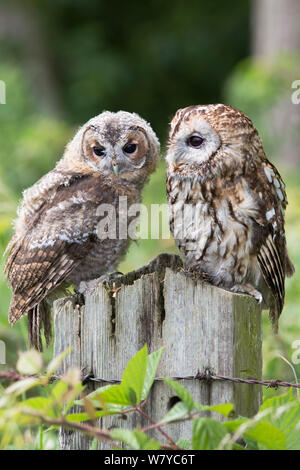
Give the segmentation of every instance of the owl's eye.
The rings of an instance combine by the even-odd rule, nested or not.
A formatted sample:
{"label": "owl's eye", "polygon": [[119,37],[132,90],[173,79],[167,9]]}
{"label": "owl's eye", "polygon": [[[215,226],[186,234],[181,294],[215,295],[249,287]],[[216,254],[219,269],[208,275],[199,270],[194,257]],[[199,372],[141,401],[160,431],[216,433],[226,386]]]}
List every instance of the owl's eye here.
{"label": "owl's eye", "polygon": [[123,148],[123,150],[125,153],[132,154],[136,151],[137,147],[137,144],[126,144]]}
{"label": "owl's eye", "polygon": [[95,146],[94,148],[93,146],[93,151],[96,156],[102,156],[104,154],[105,150],[105,148],[101,146]]}
{"label": "owl's eye", "polygon": [[193,135],[188,138],[187,143],[190,147],[195,148],[199,148],[202,144],[204,140],[203,138],[198,135]]}

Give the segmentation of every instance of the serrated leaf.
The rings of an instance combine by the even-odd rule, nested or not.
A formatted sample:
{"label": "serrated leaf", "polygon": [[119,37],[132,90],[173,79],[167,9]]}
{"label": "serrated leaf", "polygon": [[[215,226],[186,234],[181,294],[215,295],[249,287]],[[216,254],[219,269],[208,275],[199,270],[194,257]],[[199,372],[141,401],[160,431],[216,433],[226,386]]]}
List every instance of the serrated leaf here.
{"label": "serrated leaf", "polygon": [[147,349],[147,344],[142,349],[138,351],[135,355],[128,363],[124,371],[122,380],[121,385],[124,389],[125,393],[128,397],[129,404],[134,405],[140,403],[144,386],[145,379],[147,367],[148,358]]}
{"label": "serrated leaf", "polygon": [[253,440],[258,442],[259,446],[271,450],[286,450],[286,439],[284,433],[279,429],[268,422],[258,421],[255,425],[250,427],[245,430],[244,435],[249,438]]}
{"label": "serrated leaf", "polygon": [[260,421],[256,421],[253,419],[240,418],[236,420],[228,421],[223,423],[224,426],[228,431],[233,433],[237,432],[241,425],[243,427],[241,430],[241,436],[245,439],[250,439],[249,443],[251,446],[255,445],[254,442],[258,443],[259,448],[264,448],[272,450],[282,450],[286,449],[286,439],[284,433],[279,429],[268,421],[264,421],[265,417],[262,417]]}
{"label": "serrated leaf", "polygon": [[38,374],[41,370],[43,364],[43,360],[41,354],[37,351],[33,349],[28,351],[24,352],[21,353],[18,359],[16,366],[17,369],[20,374],[29,375],[31,375]]}
{"label": "serrated leaf", "polygon": [[129,396],[128,390],[125,390],[121,383],[116,385],[111,386],[103,392],[99,394],[102,400],[107,403],[110,404],[116,404],[126,406],[132,405],[132,403]]}
{"label": "serrated leaf", "polygon": [[159,423],[159,424],[171,422],[188,417],[189,411],[188,407],[187,406],[184,402],[180,401],[173,406],[165,416]]}
{"label": "serrated leaf", "polygon": [[213,411],[221,414],[225,417],[226,417],[232,412],[234,408],[233,404],[226,403],[224,404],[217,405],[211,406],[203,406],[201,405],[202,410],[200,409],[199,411]]}
{"label": "serrated leaf", "polygon": [[257,441],[256,441],[245,436],[243,436],[243,439],[246,444],[247,448],[247,449],[252,450],[259,450],[258,444]]}
{"label": "serrated leaf", "polygon": [[111,435],[114,440],[120,441],[124,443],[134,450],[160,450],[160,444],[155,440],[149,437],[144,433],[138,430],[131,431],[126,429],[114,429],[111,431]]}
{"label": "serrated leaf", "polygon": [[300,429],[295,429],[289,433],[287,437],[287,450],[300,450]]}
{"label": "serrated leaf", "polygon": [[192,440],[193,450],[216,450],[222,440],[227,434],[226,428],[218,421],[211,418],[196,418],[193,422],[192,430],[193,434]]}
{"label": "serrated leaf", "polygon": [[145,373],[144,385],[141,399],[142,401],[146,399],[149,393],[155,378],[156,372],[163,352],[165,348],[166,347],[162,347],[162,348],[148,355],[147,362],[146,375]]}
{"label": "serrated leaf", "polygon": [[235,420],[232,420],[224,421],[223,425],[225,426],[228,431],[232,433],[236,431],[241,425],[251,421],[246,418],[239,418]]}
{"label": "serrated leaf", "polygon": [[[103,407],[104,402],[103,401],[101,397],[101,394],[103,394],[103,392],[110,389],[113,385],[112,384],[97,388],[96,390],[87,395],[86,396],[93,402],[94,406],[98,407]],[[76,405],[84,406],[83,401],[84,400],[77,400],[73,403]]]}
{"label": "serrated leaf", "polygon": [[293,394],[293,391],[290,389],[287,393],[277,396],[272,397],[265,400],[264,401],[260,407],[259,412],[263,411],[267,409],[271,409],[275,410],[281,406],[285,405],[289,403],[295,403],[296,400]]}
{"label": "serrated leaf", "polygon": [[44,397],[32,397],[21,402],[22,409],[23,408],[31,408],[35,410],[40,410],[44,412],[43,414],[50,416],[54,416],[52,405],[53,401],[51,399]]}
{"label": "serrated leaf", "polygon": [[122,405],[136,405],[140,403],[143,389],[147,366],[147,346],[145,345],[142,349],[138,351],[125,368],[121,384],[111,386],[102,392],[100,390],[99,397],[107,403],[112,403]]}
{"label": "serrated leaf", "polygon": [[99,442],[97,438],[93,438],[92,442],[89,448],[89,450],[98,450],[98,444]]}
{"label": "serrated leaf", "polygon": [[164,382],[173,389],[173,390],[176,394],[181,400],[181,401],[185,403],[189,411],[193,410],[195,407],[195,403],[193,398],[189,391],[181,384],[178,382],[172,379],[168,378],[164,378]]}
{"label": "serrated leaf", "polygon": [[[83,412],[79,413],[71,413],[65,416],[65,420],[72,422],[82,422],[86,421],[91,420],[91,416],[87,413]],[[106,411],[96,411],[94,415],[94,419],[112,415],[116,414],[120,414],[119,413],[118,411],[108,410],[104,410]]]}
{"label": "serrated leaf", "polygon": [[55,400],[59,402],[63,395],[67,392],[68,388],[68,386],[64,380],[59,380],[54,386],[51,391],[51,394]]}
{"label": "serrated leaf", "polygon": [[298,435],[295,432],[296,427],[300,421],[300,404],[298,400],[294,395],[292,390],[289,390],[286,394],[270,398],[264,401],[264,402],[260,408],[260,412],[265,412],[269,411],[263,419],[263,421],[268,422],[284,433],[286,441],[286,449],[294,448],[297,444],[294,439]]}
{"label": "serrated leaf", "polygon": [[180,438],[176,443],[179,447],[185,450],[190,450],[191,448],[191,444],[189,440],[184,438]]}

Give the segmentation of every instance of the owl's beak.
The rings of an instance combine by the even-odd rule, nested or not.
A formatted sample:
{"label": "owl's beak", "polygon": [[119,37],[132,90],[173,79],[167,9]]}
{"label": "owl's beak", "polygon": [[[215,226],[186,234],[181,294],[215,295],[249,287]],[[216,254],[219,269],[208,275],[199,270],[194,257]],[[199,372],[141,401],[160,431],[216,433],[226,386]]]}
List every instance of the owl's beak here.
{"label": "owl's beak", "polygon": [[113,161],[112,164],[114,173],[117,175],[119,172],[119,170],[118,165],[116,161]]}

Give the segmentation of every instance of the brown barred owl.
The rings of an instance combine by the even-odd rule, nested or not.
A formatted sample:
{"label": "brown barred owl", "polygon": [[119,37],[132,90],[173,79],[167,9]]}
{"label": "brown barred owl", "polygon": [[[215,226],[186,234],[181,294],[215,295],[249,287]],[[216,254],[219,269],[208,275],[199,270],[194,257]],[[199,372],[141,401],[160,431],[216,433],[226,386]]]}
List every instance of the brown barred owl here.
{"label": "brown barred owl", "polygon": [[267,160],[260,137],[251,120],[240,111],[222,104],[192,106],[178,110],[171,123],[167,159],[168,166],[167,179],[167,191],[171,231],[179,248],[184,255],[186,266],[214,285],[236,292],[250,294],[271,311],[270,315],[276,329],[278,324],[278,318],[283,308],[285,292],[285,277],[293,275],[294,269],[287,252],[284,225],[284,213],[287,203],[284,183],[275,167]]}
{"label": "brown barred owl", "polygon": [[[80,291],[91,281],[114,269],[128,248],[129,237],[123,234],[107,238],[98,236],[97,226],[103,214],[98,208],[105,204],[116,209],[116,228],[121,216],[119,212],[119,197],[126,198],[128,209],[131,204],[140,202],[143,187],[148,177],[155,169],[159,153],[159,142],[150,125],[136,114],[121,111],[116,113],[105,112],[93,118],[81,127],[73,139],[67,146],[63,156],[54,169],[43,177],[33,186],[25,191],[15,224],[15,232],[9,244],[9,254],[5,268],[13,293],[9,313],[9,320],[12,325],[24,315],[28,314],[30,343],[41,350],[40,328],[44,327],[46,338],[50,336],[50,314],[46,298],[56,292],[58,287],[64,282],[75,285]],[[123,220],[130,222],[123,213]]]}

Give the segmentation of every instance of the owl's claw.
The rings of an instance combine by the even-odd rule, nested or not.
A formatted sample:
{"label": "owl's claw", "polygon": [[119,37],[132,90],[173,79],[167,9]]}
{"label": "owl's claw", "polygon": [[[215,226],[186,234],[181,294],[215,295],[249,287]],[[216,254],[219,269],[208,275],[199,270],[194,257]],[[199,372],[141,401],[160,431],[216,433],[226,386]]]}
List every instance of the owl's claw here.
{"label": "owl's claw", "polygon": [[102,284],[109,283],[117,278],[123,274],[122,272],[116,271],[117,272],[110,273],[106,273],[99,277],[99,278],[88,281],[81,281],[78,287],[78,292],[85,295],[87,293],[91,291],[97,286],[101,285]]}
{"label": "owl's claw", "polygon": [[249,284],[237,284],[230,289],[233,292],[242,294],[246,294],[250,295],[255,298],[258,303],[258,304],[262,304],[263,300],[263,297],[261,293]]}

